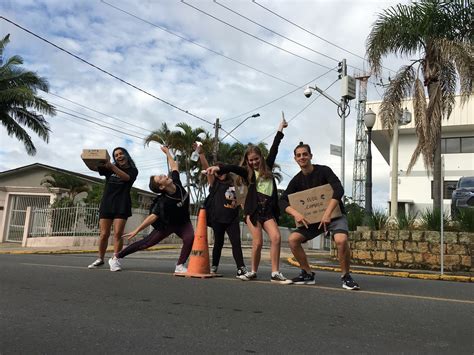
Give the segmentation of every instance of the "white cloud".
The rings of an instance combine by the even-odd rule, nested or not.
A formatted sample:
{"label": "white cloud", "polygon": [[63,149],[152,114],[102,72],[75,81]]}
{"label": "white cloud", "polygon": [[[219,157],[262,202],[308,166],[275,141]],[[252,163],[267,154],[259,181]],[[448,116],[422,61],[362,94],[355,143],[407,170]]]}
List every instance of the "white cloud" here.
{"label": "white cloud", "polygon": [[[265,142],[270,143],[279,122],[281,109],[289,120],[309,103],[300,90],[264,108],[252,110],[291,91],[294,87],[214,54],[157,28],[126,15],[98,1],[60,0],[0,2],[2,15],[131,83],[211,122],[220,117],[225,130],[229,131],[249,115],[258,111],[262,117],[250,119],[232,134],[244,143],[268,137]],[[50,80],[51,92],[143,128],[133,127],[52,96],[43,95],[52,102],[94,117],[102,123],[142,136],[166,123],[171,127],[180,121],[212,131],[212,126],[175,109],[112,78],[5,22],[0,20],[2,35],[12,33],[6,55],[19,54],[25,58],[25,66]],[[110,0],[113,4],[227,56],[299,86],[328,70],[267,45],[210,18],[179,2],[164,1],[142,1],[137,3]],[[79,158],[82,148],[112,148],[124,145],[138,163],[140,174],[137,187],[147,188],[147,177],[153,172],[165,170],[164,157],[156,146],[145,148],[141,140],[62,114],[49,119],[52,131],[49,145],[32,135],[38,154],[30,158],[19,143],[0,127],[0,170],[11,169],[36,161],[84,173],[90,173]],[[311,1],[271,2],[261,0],[262,4],[326,39],[361,55],[365,53],[364,44],[376,14],[396,1]],[[329,144],[340,145],[340,122],[334,104],[321,97],[291,122],[281,147],[278,159],[287,175],[295,175],[297,167],[292,158],[293,147],[300,141],[311,143],[315,154],[315,162],[328,165],[340,174],[340,158],[329,155]],[[363,69],[363,61],[328,44],[279,19],[251,2],[234,2],[222,0],[223,4],[288,37],[335,58],[347,58],[349,64]],[[190,1],[190,3],[274,44],[332,68],[338,64],[270,33],[229,12],[211,1]],[[374,203],[383,205],[388,197],[388,167],[378,153],[374,153]],[[356,113],[354,107],[346,125],[346,194],[351,195],[352,167]],[[315,81],[320,88],[327,88],[336,78],[338,73],[332,72]],[[340,89],[338,83],[327,91],[331,96],[338,98]],[[380,96],[370,85],[368,99],[376,99]],[[252,113],[230,121],[224,120],[248,111]],[[283,186],[290,180],[285,174]],[[398,62],[390,60],[386,66]]]}

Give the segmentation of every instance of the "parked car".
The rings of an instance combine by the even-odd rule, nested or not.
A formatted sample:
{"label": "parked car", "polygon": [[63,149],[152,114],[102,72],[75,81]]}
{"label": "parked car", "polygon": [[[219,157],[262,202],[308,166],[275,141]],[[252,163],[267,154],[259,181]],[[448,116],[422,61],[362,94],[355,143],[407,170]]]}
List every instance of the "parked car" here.
{"label": "parked car", "polygon": [[474,208],[474,175],[469,177],[461,177],[458,181],[456,185],[455,189],[452,194],[451,207],[451,215],[454,217],[458,215],[460,208]]}

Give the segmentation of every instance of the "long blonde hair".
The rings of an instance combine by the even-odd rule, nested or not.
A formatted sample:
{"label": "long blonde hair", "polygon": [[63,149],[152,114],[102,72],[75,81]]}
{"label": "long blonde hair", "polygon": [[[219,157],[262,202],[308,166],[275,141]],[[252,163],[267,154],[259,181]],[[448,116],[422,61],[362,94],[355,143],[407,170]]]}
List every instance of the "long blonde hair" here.
{"label": "long blonde hair", "polygon": [[267,165],[262,153],[261,149],[257,146],[253,145],[249,145],[246,150],[240,165],[246,168],[248,172],[248,181],[250,184],[252,176],[254,172],[253,168],[248,164],[248,154],[254,153],[258,155],[260,159],[258,170],[259,176],[264,179],[269,179],[273,178],[273,174],[271,170]]}

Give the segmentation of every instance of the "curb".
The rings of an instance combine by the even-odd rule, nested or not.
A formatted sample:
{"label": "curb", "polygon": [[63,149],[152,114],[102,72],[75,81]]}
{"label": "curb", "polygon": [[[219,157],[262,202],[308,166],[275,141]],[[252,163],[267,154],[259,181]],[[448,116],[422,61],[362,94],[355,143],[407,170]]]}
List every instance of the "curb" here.
{"label": "curb", "polygon": [[[397,277],[418,279],[427,280],[440,280],[445,281],[468,282],[474,282],[474,277],[465,276],[445,275],[429,274],[417,273],[394,271],[379,271],[357,270],[351,270],[351,273],[356,274],[368,275],[377,276],[384,276]],[[330,271],[335,272],[339,272],[342,270],[338,267],[326,266],[322,266],[311,264],[310,265],[311,268],[317,270]],[[300,267],[300,264],[296,261],[294,257],[287,258],[287,262],[291,265],[296,267]]]}
{"label": "curb", "polygon": [[[97,253],[97,249],[91,250],[79,250],[61,249],[59,250],[20,250],[6,251],[0,250],[0,255],[4,254],[17,255],[40,254],[84,254]],[[159,246],[157,247],[152,247],[145,250],[148,251],[155,251],[159,250],[176,249],[181,247],[179,246]],[[113,249],[108,248],[106,252],[113,252]]]}

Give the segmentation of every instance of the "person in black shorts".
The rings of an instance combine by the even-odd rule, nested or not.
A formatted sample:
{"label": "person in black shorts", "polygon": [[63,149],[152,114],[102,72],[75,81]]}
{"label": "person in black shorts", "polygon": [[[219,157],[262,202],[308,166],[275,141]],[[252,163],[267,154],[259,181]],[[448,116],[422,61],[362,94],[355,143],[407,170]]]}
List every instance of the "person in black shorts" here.
{"label": "person in black shorts", "polygon": [[248,276],[252,279],[256,279],[261,256],[261,252],[263,244],[263,237],[262,230],[265,230],[269,237],[271,242],[270,249],[270,255],[272,267],[271,282],[282,284],[292,284],[291,280],[285,278],[279,270],[281,239],[281,235],[277,223],[280,213],[278,205],[278,197],[277,186],[272,171],[278,151],[279,144],[284,136],[283,130],[287,125],[286,121],[283,119],[276,134],[268,155],[265,160],[260,149],[256,146],[251,145],[247,149],[244,155],[241,166],[234,165],[214,166],[207,169],[207,174],[225,174],[232,172],[240,176],[248,186],[248,191],[244,206],[244,214],[247,225],[252,235],[252,270]]}
{"label": "person in black shorts", "polygon": [[110,230],[113,224],[114,234],[114,255],[118,254],[122,248],[123,244],[122,236],[128,217],[132,216],[131,209],[131,199],[130,192],[133,184],[137,177],[138,173],[133,160],[130,156],[127,150],[121,147],[118,147],[113,150],[112,156],[115,163],[108,161],[104,165],[97,168],[100,175],[105,176],[106,181],[102,198],[99,209],[99,229],[100,233],[99,248],[99,258],[87,267],[93,269],[104,265],[104,257],[107,249]]}
{"label": "person in black shorts", "polygon": [[125,238],[132,239],[141,231],[151,225],[155,228],[148,236],[131,244],[108,261],[112,271],[121,271],[121,266],[120,260],[131,253],[146,249],[157,244],[173,233],[174,233],[183,240],[183,244],[179,258],[175,269],[175,273],[183,273],[187,272],[185,264],[191,252],[194,239],[194,230],[190,219],[189,208],[189,195],[181,183],[179,174],[178,165],[169,152],[168,147],[163,146],[161,149],[167,156],[168,163],[171,169],[171,177],[164,175],[155,175],[150,177],[149,189],[158,194],[150,208],[150,213],[140,225],[136,229],[122,236]]}
{"label": "person in black shorts", "polygon": [[[311,270],[304,250],[302,244],[325,232],[331,232],[337,247],[342,274],[341,280],[343,288],[353,290],[359,289],[359,285],[353,280],[349,272],[350,264],[350,249],[348,241],[348,226],[342,199],[344,192],[343,187],[339,179],[329,167],[311,163],[312,156],[310,146],[301,142],[294,150],[294,158],[301,170],[289,183],[287,188],[280,198],[280,208],[295,218],[296,222],[303,223],[303,226],[298,228],[289,235],[289,244],[292,252],[301,267],[301,274],[292,280],[294,284],[315,284],[314,274]],[[326,184],[330,184],[333,190],[333,195],[325,212],[319,224],[308,224],[304,216],[289,205],[288,195],[297,192],[320,186]],[[337,218],[331,219],[331,214],[338,204],[343,215]]]}
{"label": "person in black shorts", "polygon": [[[237,203],[237,197],[233,179],[230,174],[224,174],[216,176],[207,173],[207,178],[209,186],[209,194],[205,203],[208,216],[207,220],[214,233],[214,244],[212,254],[212,258],[211,273],[216,273],[218,268],[224,243],[224,236],[226,232],[229,237],[232,248],[232,252],[237,268],[236,278],[246,281],[250,279],[246,276],[248,273],[243,258],[240,235],[239,217],[240,207]],[[207,169],[209,166],[203,147],[195,145],[193,148],[198,150],[202,169]],[[216,164],[220,167],[224,164]]]}

